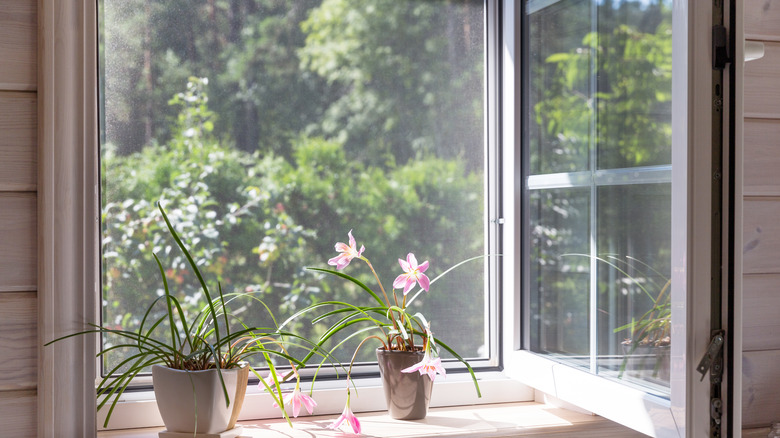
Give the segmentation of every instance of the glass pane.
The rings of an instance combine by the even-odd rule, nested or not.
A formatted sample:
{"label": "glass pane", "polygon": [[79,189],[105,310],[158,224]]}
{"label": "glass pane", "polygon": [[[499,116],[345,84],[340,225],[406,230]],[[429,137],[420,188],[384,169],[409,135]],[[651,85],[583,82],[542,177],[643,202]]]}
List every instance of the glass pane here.
{"label": "glass pane", "polygon": [[531,351],[567,356],[587,367],[590,348],[588,330],[589,325],[590,281],[590,264],[587,259],[574,254],[589,254],[589,212],[590,195],[588,189],[534,190],[530,195],[530,296],[531,319],[530,323]]}
{"label": "glass pane", "polygon": [[598,32],[589,34],[586,38],[591,48],[598,47],[597,64],[593,66],[597,114],[596,121],[598,141],[598,169],[604,169],[667,164],[671,162],[671,67],[672,55],[671,14],[671,1],[626,1],[614,0],[605,2],[598,9]]}
{"label": "glass pane", "polygon": [[638,379],[669,387],[669,364],[671,316],[670,296],[671,260],[671,241],[669,232],[671,221],[671,184],[649,184],[599,188],[598,194],[599,253],[597,266],[598,274],[598,340],[600,372],[628,379]]}
{"label": "glass pane", "polygon": [[528,0],[525,4],[524,92],[525,148],[528,165],[526,200],[529,206],[528,275],[530,349],[610,377],[641,383],[668,394],[669,306],[671,199],[670,173],[671,157],[671,1],[569,0]]}
{"label": "glass pane", "polygon": [[[213,291],[219,282],[225,293],[250,292],[274,311],[279,322],[311,303],[333,299],[368,305],[370,297],[338,280],[314,275],[304,267],[326,267],[337,242],[345,242],[350,229],[388,289],[401,270],[397,261],[413,251],[420,262],[429,260],[431,279],[465,258],[486,253],[484,173],[485,49],[484,8],[483,1],[337,0],[253,0],[225,2],[181,0],[101,0],[100,9],[103,322],[129,330],[137,330],[147,306],[162,293],[162,281],[152,253],[158,253],[171,287],[189,314],[204,305],[196,279],[166,231],[154,204],[160,199],[203,269]],[[481,261],[451,272],[414,303],[433,324],[433,331],[465,358],[486,357],[485,278]],[[258,326],[273,324],[264,305],[241,297],[233,305],[245,322]],[[356,261],[344,270],[375,288],[376,282],[367,267]],[[302,323],[290,328],[313,339],[323,328]],[[358,360],[374,360],[372,348],[364,348]],[[353,351],[346,346],[338,358],[349,361]]]}
{"label": "glass pane", "polygon": [[538,11],[534,10],[540,2],[529,1],[527,7],[531,14],[527,19],[527,48],[526,59],[527,89],[526,93],[527,145],[530,157],[530,174],[542,174],[581,171],[589,170],[589,152],[591,143],[593,114],[590,103],[593,94],[590,74],[592,59],[592,52],[583,48],[583,37],[591,31],[591,2],[587,0],[557,2]]}

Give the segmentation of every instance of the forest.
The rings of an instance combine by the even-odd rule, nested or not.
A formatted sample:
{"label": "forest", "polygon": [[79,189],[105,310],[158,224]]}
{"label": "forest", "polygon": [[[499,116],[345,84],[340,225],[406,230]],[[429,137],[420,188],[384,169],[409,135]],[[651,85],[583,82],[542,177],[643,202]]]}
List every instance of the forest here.
{"label": "forest", "polygon": [[[486,55],[485,5],[477,0],[101,0],[100,5],[100,72],[103,322],[130,330],[139,326],[142,310],[163,291],[153,253],[161,258],[168,281],[191,312],[203,305],[196,279],[166,231],[154,204],[161,201],[210,280],[228,292],[249,294],[238,313],[255,325],[272,324],[263,301],[281,320],[310,304],[334,298],[359,303],[365,299],[360,290],[305,269],[323,266],[351,231],[387,287],[400,272],[398,261],[412,251],[420,261],[429,260],[432,278],[463,259],[487,253],[486,132]],[[595,113],[591,94],[581,92],[594,75],[600,77],[598,130],[619,153],[604,156],[612,167],[663,163],[668,155],[667,141],[671,36],[666,2],[604,0],[599,28],[594,30],[577,8],[541,24],[537,29],[570,29],[564,38],[552,39],[540,57],[528,119],[531,174],[577,170],[588,153]],[[452,271],[415,303],[432,323],[433,331],[465,357],[486,357],[488,339],[485,261],[476,261]],[[545,260],[553,261],[566,241],[567,229],[544,225],[531,238]],[[364,265],[350,265],[346,270],[372,287],[376,282]],[[632,80],[609,79],[604,73],[619,65]],[[322,327],[300,325],[294,329],[306,336],[318,335]],[[592,2],[567,0],[555,3],[587,6]],[[553,198],[545,208],[557,211]]]}
{"label": "forest", "polygon": [[[486,252],[484,233],[484,13],[481,1],[429,1],[135,0],[104,0],[101,9],[101,171],[104,322],[128,329],[138,328],[145,307],[163,291],[153,254],[159,255],[175,293],[193,312],[203,305],[196,279],[170,239],[154,204],[160,200],[212,283],[219,283],[226,293],[249,293],[239,308],[241,318],[259,326],[272,324],[263,301],[279,322],[309,304],[333,298],[366,305],[365,292],[306,270],[306,266],[326,267],[336,242],[346,242],[350,229],[387,286],[401,272],[398,261],[412,251],[420,261],[429,260],[431,278],[460,261]],[[485,356],[485,294],[483,262],[478,261],[448,274],[417,302],[437,331],[467,357]],[[368,269],[355,263],[345,270],[375,288],[376,284]],[[311,338],[322,328],[299,324],[294,330]]]}

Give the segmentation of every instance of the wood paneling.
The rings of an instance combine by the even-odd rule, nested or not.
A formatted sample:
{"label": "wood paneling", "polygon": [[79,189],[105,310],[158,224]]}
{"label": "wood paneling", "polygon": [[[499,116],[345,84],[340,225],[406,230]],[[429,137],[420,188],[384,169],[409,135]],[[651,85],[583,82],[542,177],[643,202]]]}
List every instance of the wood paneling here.
{"label": "wood paneling", "polygon": [[744,195],[749,196],[780,196],[780,174],[778,170],[780,166],[780,120],[764,119],[745,119],[744,124]]}
{"label": "wood paneling", "polygon": [[15,291],[35,291],[37,283],[37,219],[36,193],[24,193],[0,192],[0,292]]}
{"label": "wood paneling", "polygon": [[765,54],[762,58],[745,63],[744,78],[744,107],[745,117],[760,118],[780,118],[780,42],[765,42]]}
{"label": "wood paneling", "polygon": [[37,378],[37,354],[38,348],[37,325],[37,299],[35,291],[24,293],[0,293],[0,391],[10,390],[35,389]]}
{"label": "wood paneling", "polygon": [[744,7],[744,26],[746,39],[773,40],[780,41],[780,0],[745,0]]}
{"label": "wood paneling", "polygon": [[743,274],[780,273],[780,223],[777,219],[780,215],[780,198],[749,198],[744,200],[743,235],[744,246],[743,251]]}
{"label": "wood paneling", "polygon": [[743,352],[743,395],[742,399],[743,405],[743,427],[758,427],[765,426],[780,419],[780,365],[780,350],[775,350],[765,351]]}
{"label": "wood paneling", "polygon": [[780,349],[780,319],[777,314],[780,307],[780,274],[756,274],[743,276],[743,351]]}
{"label": "wood paneling", "polygon": [[33,437],[37,436],[36,398],[36,391],[12,391],[8,392],[0,392],[0,436],[7,437]]}
{"label": "wood paneling", "polygon": [[37,174],[36,168],[37,146],[36,122],[37,118],[37,94],[29,92],[0,92],[0,191],[32,191],[36,190]]}
{"label": "wood paneling", "polygon": [[33,0],[0,0],[0,89],[7,90],[35,90],[37,85],[37,2]]}
{"label": "wood paneling", "polygon": [[742,438],[766,438],[770,430],[770,427],[759,427],[761,428],[742,429]]}

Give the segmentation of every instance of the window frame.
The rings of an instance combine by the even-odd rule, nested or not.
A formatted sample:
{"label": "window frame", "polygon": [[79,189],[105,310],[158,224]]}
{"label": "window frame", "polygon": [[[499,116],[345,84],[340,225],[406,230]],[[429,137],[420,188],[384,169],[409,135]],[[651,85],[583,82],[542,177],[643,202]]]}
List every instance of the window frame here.
{"label": "window frame", "polygon": [[55,2],[39,2],[38,87],[38,124],[39,128],[38,169],[38,306],[39,360],[37,398],[38,436],[95,436],[96,398],[94,382],[95,371],[96,337],[88,336],[72,338],[44,348],[44,343],[68,333],[83,329],[83,323],[97,323],[97,299],[98,269],[97,236],[91,232],[99,219],[97,200],[97,148],[85,147],[97,144],[97,105],[96,62],[97,36],[95,3],[85,0],[66,0]]}
{"label": "window frame", "polygon": [[[79,337],[43,348],[43,343],[82,328],[84,322],[99,322],[96,303],[99,280],[99,263],[95,230],[99,221],[97,155],[97,126],[96,89],[97,12],[94,0],[60,0],[56,2],[39,2],[39,84],[38,219],[39,241],[38,286],[39,305],[38,436],[96,436],[95,389],[97,337]],[[709,384],[700,380],[694,366],[709,341],[709,306],[699,306],[708,290],[692,288],[688,295],[684,288],[709,278],[708,217],[708,196],[698,196],[709,187],[709,170],[700,165],[709,158],[709,49],[711,4],[682,0],[674,2],[674,33],[686,37],[675,42],[675,77],[692,86],[683,89],[673,88],[673,94],[686,96],[673,111],[684,116],[674,117],[674,153],[685,159],[687,175],[675,175],[685,181],[687,189],[672,200],[686,220],[685,234],[704,238],[679,241],[683,258],[674,260],[674,315],[691,322],[673,326],[676,337],[687,341],[673,343],[673,388],[670,403],[645,398],[645,393],[616,383],[614,387],[600,378],[522,351],[520,293],[522,281],[519,269],[502,269],[503,291],[490,316],[500,318],[499,334],[502,373],[494,373],[500,388],[508,382],[521,382],[631,427],[648,428],[657,414],[676,421],[675,429],[652,430],[654,435],[701,436],[709,431]],[[503,79],[499,90],[495,90],[504,123],[494,137],[505,145],[499,168],[502,208],[495,220],[502,225],[503,267],[510,267],[520,260],[522,208],[516,195],[522,187],[519,150],[521,118],[513,103],[520,101],[521,80],[515,57],[520,54],[520,6],[513,0],[496,0],[503,14],[494,8],[487,18],[500,26],[502,38],[497,70],[487,74]],[[615,418],[614,407],[598,406],[598,400],[610,399],[610,395],[631,397],[632,403],[656,407],[626,424],[625,418]],[[599,397],[562,390],[559,383],[575,378],[578,385],[596,378]],[[741,222],[741,143],[738,139],[736,162],[736,231]],[[738,437],[741,406],[739,396],[740,356],[735,358],[734,434]],[[507,396],[526,400],[534,395],[526,385],[514,383],[505,390]],[[737,115],[741,114],[741,61],[737,66]],[[738,21],[735,59],[742,59],[742,29]],[[736,316],[740,315],[740,281],[736,281]],[[737,116],[736,135],[741,138],[741,119]],[[741,234],[735,233],[736,248],[741,247]],[[741,16],[742,5],[737,1],[737,14]]]}
{"label": "window frame", "polygon": [[[648,394],[645,390],[622,384],[528,351],[529,334],[522,331],[522,320],[530,316],[521,291],[528,290],[519,269],[503,273],[503,353],[506,374],[546,394],[652,436],[710,436],[710,386],[708,377],[703,380],[695,368],[710,341],[710,270],[711,208],[712,70],[710,61],[712,16],[712,3],[681,0],[673,3],[673,43],[672,170],[672,317],[671,392],[669,399]],[[523,261],[523,226],[529,219],[519,194],[526,184],[522,179],[522,117],[521,110],[523,79],[521,71],[523,8],[511,0],[504,0],[504,97],[509,96],[503,106],[505,121],[502,133],[504,144],[515,146],[504,148],[503,174],[515,177],[503,185],[514,187],[514,191],[503,195],[503,209],[511,213],[504,225],[504,255],[507,266],[520,266]],[[737,213],[733,230],[741,230],[741,167],[736,167],[737,188],[733,202]],[[736,365],[733,407],[735,412],[741,412],[739,369]],[[733,59],[742,59],[742,27],[737,26],[736,31],[737,49]],[[741,94],[738,95],[735,130],[741,135]],[[739,281],[735,281],[735,314],[739,315],[741,306]],[[734,415],[736,425],[726,425],[738,437],[739,417]],[[737,70],[737,91],[741,90],[741,63]],[[741,163],[741,141],[737,141],[737,163]],[[741,234],[735,233],[735,248],[741,248]],[[739,364],[741,360],[737,349],[733,363]],[[742,7],[737,1],[737,17],[741,16]],[[728,233],[729,224],[725,224],[723,233]]]}
{"label": "window frame", "polygon": [[[83,323],[99,323],[100,259],[98,236],[100,228],[97,84],[97,2],[93,0],[63,0],[54,3],[42,2],[39,13],[41,25],[40,50],[40,170],[39,211],[41,240],[39,269],[41,305],[39,318],[42,343],[83,329]],[[96,412],[95,381],[100,369],[94,356],[99,349],[98,335],[77,337],[40,349],[39,432],[40,436],[56,436],[66,431],[81,436],[94,436],[96,424],[100,431],[106,411]],[[491,327],[491,359],[483,361],[485,370],[477,373],[484,396],[478,400],[468,373],[450,374],[448,381],[439,383],[431,406],[475,404],[533,400],[534,392],[530,387],[508,378],[500,371],[499,299],[491,297],[486,302],[486,316]],[[498,62],[496,58],[499,34],[499,0],[486,0],[488,27],[486,70],[491,77],[485,91],[487,96],[485,124],[490,172],[496,172],[498,132]],[[110,429],[161,425],[152,391],[127,392],[112,415]],[[318,414],[339,413],[343,407],[343,382],[320,382],[317,386]],[[352,408],[356,411],[383,409],[379,378],[366,378],[360,384],[362,397],[353,399]],[[270,397],[250,387],[247,396],[243,418],[278,418]],[[500,219],[490,204],[489,222],[486,226],[487,240],[493,244],[499,240]],[[500,178],[486,179],[486,192],[495,193],[500,190]],[[499,278],[498,269],[488,270],[489,281],[495,283]],[[77,233],[72,240],[60,237],[72,235],[75,229]],[[73,403],[58,403],[65,398]]]}

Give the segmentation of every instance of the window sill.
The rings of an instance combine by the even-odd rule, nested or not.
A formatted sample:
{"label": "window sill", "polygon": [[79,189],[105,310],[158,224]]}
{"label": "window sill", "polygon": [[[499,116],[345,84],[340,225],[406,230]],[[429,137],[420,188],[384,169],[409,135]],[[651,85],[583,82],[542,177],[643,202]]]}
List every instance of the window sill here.
{"label": "window sill", "polygon": [[[644,437],[644,435],[600,417],[568,410],[537,402],[517,402],[474,406],[432,408],[426,419],[415,421],[402,421],[390,419],[385,412],[379,412],[359,414],[364,436],[388,438],[444,436],[449,437],[492,437],[527,436],[562,437],[581,436],[618,437]],[[244,428],[241,437],[304,437],[311,438],[340,436],[344,434],[325,428],[335,419],[335,415],[300,417],[294,420],[292,429],[282,419],[249,421],[240,421]],[[164,428],[154,428],[99,431],[98,438],[156,438],[158,432]]]}

